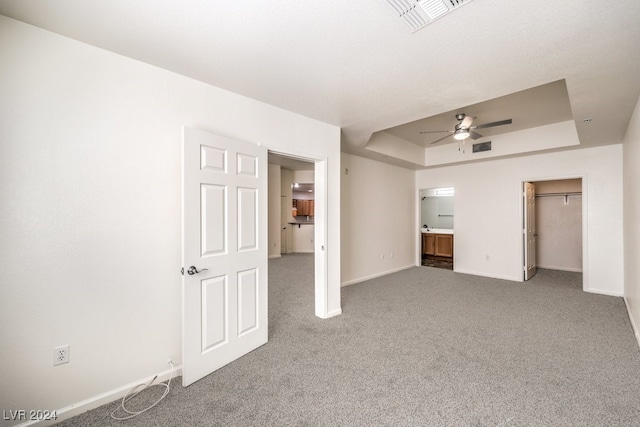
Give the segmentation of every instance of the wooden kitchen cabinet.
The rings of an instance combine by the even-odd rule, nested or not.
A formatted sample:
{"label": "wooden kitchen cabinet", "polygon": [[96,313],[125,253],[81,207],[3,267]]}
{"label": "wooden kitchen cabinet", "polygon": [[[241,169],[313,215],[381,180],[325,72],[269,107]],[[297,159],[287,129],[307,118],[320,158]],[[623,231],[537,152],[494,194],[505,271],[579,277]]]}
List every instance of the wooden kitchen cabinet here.
{"label": "wooden kitchen cabinet", "polygon": [[293,206],[297,211],[296,216],[314,216],[315,204],[314,200],[293,199]]}
{"label": "wooden kitchen cabinet", "polygon": [[449,234],[422,233],[422,254],[453,258],[453,235]]}
{"label": "wooden kitchen cabinet", "polygon": [[309,215],[309,201],[307,200],[298,200],[298,215],[305,216]]}

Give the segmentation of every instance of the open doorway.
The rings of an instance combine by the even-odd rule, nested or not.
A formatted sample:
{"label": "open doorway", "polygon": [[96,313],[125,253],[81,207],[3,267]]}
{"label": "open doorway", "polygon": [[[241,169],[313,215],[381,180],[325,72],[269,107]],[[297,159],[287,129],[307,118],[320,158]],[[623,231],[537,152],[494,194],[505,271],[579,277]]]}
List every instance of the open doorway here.
{"label": "open doorway", "polygon": [[431,267],[453,270],[454,266],[454,204],[455,188],[450,187],[446,188],[437,188],[423,189],[419,191],[420,202],[420,253],[421,265]]}
{"label": "open doorway", "polygon": [[274,258],[284,255],[296,253],[314,253],[315,215],[315,163],[301,159],[288,157],[279,154],[269,153],[270,182],[269,189],[269,257]]}
{"label": "open doorway", "polygon": [[[269,151],[269,240],[269,258],[278,258],[289,256],[312,258],[312,273],[314,277],[314,286],[311,293],[315,314],[319,317],[326,317],[327,274],[326,257],[323,244],[326,240],[327,227],[326,222],[326,184],[325,161],[307,159]],[[287,263],[292,270],[290,276],[295,276],[295,263]]]}
{"label": "open doorway", "polygon": [[523,249],[524,281],[534,276],[537,268],[553,270],[576,272],[583,272],[583,248],[584,236],[583,215],[584,209],[582,196],[583,192],[583,178],[575,178],[536,180],[523,182]]}

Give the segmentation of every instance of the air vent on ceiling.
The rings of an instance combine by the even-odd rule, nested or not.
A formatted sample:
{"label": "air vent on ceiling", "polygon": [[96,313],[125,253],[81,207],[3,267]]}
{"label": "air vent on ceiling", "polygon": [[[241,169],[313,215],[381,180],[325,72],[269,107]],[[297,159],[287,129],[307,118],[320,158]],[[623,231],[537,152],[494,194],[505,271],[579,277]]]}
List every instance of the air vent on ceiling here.
{"label": "air vent on ceiling", "polygon": [[387,4],[394,10],[398,17],[408,25],[412,33],[422,28],[432,22],[436,19],[458,8],[473,0],[386,0]]}
{"label": "air vent on ceiling", "polygon": [[486,141],[488,142],[476,143],[478,144],[473,144],[472,148],[472,152],[474,153],[486,151],[491,151],[491,141]]}

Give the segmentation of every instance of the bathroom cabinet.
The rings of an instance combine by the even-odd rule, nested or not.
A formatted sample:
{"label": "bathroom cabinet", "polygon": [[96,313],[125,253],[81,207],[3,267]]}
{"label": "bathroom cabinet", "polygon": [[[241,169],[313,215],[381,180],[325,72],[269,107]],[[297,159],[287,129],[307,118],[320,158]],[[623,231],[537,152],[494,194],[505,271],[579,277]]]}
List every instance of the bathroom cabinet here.
{"label": "bathroom cabinet", "polygon": [[453,234],[442,234],[427,232],[422,232],[422,251],[423,255],[430,255],[453,258]]}

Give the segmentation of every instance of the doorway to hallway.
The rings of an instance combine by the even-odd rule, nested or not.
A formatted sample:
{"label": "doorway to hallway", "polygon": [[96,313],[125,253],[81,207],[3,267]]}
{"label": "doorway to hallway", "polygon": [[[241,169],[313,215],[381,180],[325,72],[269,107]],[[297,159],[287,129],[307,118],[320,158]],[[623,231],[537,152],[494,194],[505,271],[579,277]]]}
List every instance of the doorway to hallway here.
{"label": "doorway to hallway", "polygon": [[[325,160],[312,160],[269,151],[269,174],[270,178],[269,191],[269,258],[278,258],[297,253],[311,254],[314,261],[314,287],[312,291],[313,303],[311,307],[316,316],[323,318],[327,316],[327,267],[325,245],[328,228],[326,221],[326,191],[327,181]],[[297,273],[291,270],[292,277]]]}

